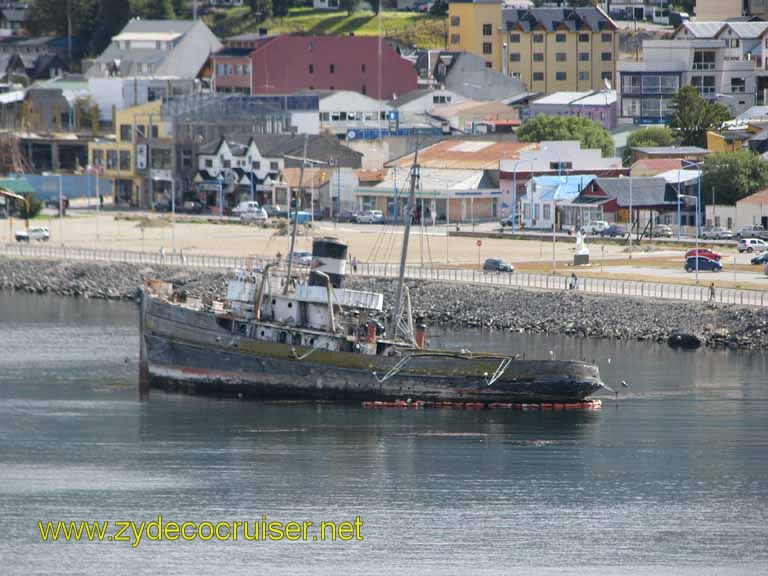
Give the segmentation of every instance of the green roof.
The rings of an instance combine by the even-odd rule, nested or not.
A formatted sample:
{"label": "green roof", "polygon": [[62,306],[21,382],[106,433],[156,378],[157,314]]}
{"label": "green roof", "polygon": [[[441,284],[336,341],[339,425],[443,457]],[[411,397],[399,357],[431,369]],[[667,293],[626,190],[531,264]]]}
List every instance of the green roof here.
{"label": "green roof", "polygon": [[35,193],[35,189],[31,185],[25,178],[0,178],[0,188],[17,194]]}

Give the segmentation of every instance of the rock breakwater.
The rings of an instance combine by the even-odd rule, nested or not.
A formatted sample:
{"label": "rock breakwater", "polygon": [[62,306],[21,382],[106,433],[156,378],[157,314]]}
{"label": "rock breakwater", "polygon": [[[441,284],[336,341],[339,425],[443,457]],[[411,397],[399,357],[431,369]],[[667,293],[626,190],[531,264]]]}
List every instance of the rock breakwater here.
{"label": "rock breakwater", "polygon": [[[679,331],[696,334],[706,346],[746,349],[768,349],[768,310],[726,305],[596,295],[574,292],[543,292],[503,287],[480,286],[424,281],[409,281],[414,314],[423,317],[427,324],[458,328],[476,328],[560,334],[584,337],[665,342],[672,333]],[[176,288],[183,289],[193,296],[222,299],[225,287],[225,273],[122,263],[102,263],[44,260],[25,260],[0,257],[0,288],[43,294],[53,294],[89,298],[133,300],[144,278],[156,278],[173,283]],[[394,293],[394,280],[354,277],[346,281],[349,288],[383,292],[388,314]]]}

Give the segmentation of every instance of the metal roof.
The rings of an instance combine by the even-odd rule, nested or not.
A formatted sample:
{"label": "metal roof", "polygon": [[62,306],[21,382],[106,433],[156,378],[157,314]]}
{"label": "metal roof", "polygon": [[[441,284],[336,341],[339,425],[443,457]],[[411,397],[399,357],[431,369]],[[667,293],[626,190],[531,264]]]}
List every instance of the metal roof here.
{"label": "metal roof", "polygon": [[728,27],[738,36],[743,39],[750,39],[759,38],[768,28],[768,22],[726,22],[723,28]]}
{"label": "metal roof", "polygon": [[[538,199],[545,202],[560,201],[570,201],[576,198],[591,182],[598,177],[595,175],[565,175],[561,176],[541,176],[535,177],[530,180],[532,186],[539,192]],[[541,193],[540,189],[545,189]]]}
{"label": "metal roof", "polygon": [[[499,169],[499,164],[502,159],[516,159],[521,151],[539,148],[537,143],[525,143],[509,140],[496,141],[490,140],[470,140],[446,139],[418,151],[418,161],[421,167],[461,169]],[[410,166],[413,162],[413,153],[392,161],[386,165]]]}
{"label": "metal roof", "polygon": [[[448,169],[423,167],[420,170],[419,187],[416,194],[428,192],[471,191],[480,189],[495,190],[499,187],[494,185],[485,177],[485,170]],[[373,192],[387,192],[395,189],[406,195],[411,183],[410,169],[388,169],[385,179],[373,186],[358,188]]]}
{"label": "metal roof", "polygon": [[596,179],[596,185],[610,197],[615,199],[620,207],[627,207],[631,204],[636,207],[649,206],[656,206],[670,203],[674,204],[674,199],[667,200],[667,182],[664,178],[656,177],[636,177],[624,178],[600,178]]}
{"label": "metal roof", "polygon": [[727,22],[721,21],[707,21],[703,22],[693,21],[686,21],[681,25],[680,29],[685,29],[692,35],[697,38],[714,38],[717,33]]}
{"label": "metal roof", "polygon": [[658,147],[633,147],[632,149],[640,152],[644,154],[655,155],[669,155],[692,154],[701,155],[710,153],[710,151],[706,149],[694,146],[660,146]]}

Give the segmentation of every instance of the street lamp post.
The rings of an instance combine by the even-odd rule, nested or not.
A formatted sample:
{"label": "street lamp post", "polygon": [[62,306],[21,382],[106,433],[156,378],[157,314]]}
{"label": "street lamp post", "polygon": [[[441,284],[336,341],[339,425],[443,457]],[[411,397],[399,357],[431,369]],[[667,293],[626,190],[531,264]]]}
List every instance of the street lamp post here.
{"label": "street lamp post", "polygon": [[[700,225],[701,193],[701,171],[699,163],[683,159],[681,159],[681,168],[685,168],[687,166],[694,166],[697,170],[697,192],[696,215],[696,255],[695,260],[696,264],[695,271],[695,277],[697,284],[699,279],[699,257],[698,253],[699,247]],[[678,185],[678,222],[680,217],[680,190]],[[680,172],[678,172],[678,180],[680,180]],[[679,237],[679,222],[678,224],[678,239]]]}
{"label": "street lamp post", "polygon": [[63,192],[63,183],[61,174],[57,174],[58,180],[59,210],[59,217],[60,239],[60,244],[63,248],[64,244],[63,216],[64,207]]}

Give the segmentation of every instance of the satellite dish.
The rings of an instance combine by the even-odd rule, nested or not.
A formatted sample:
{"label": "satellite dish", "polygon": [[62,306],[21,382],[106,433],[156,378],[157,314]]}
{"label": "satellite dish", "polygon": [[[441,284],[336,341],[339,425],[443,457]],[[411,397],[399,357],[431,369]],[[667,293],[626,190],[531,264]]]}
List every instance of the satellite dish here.
{"label": "satellite dish", "polygon": [[612,90],[611,82],[606,78],[603,79],[604,83],[604,84],[607,90],[610,91]]}

